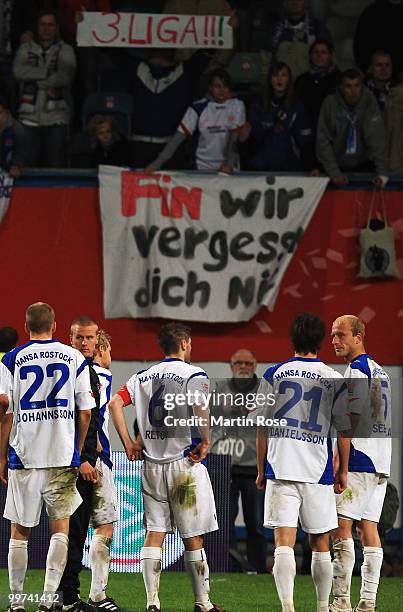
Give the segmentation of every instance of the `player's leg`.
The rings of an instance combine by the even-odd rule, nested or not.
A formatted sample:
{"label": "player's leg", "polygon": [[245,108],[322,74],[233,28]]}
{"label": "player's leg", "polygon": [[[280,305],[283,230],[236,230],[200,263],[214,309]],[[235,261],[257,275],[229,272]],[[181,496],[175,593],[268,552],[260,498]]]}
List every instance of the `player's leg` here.
{"label": "player's leg", "polygon": [[296,568],[294,550],[299,513],[302,499],[295,482],[268,479],[266,486],[264,516],[264,526],[274,529],[275,548],[273,573],[279,598],[281,602],[283,611],[294,612],[293,596]]}
{"label": "player's leg", "polygon": [[209,594],[210,590],[209,573],[209,568],[203,542],[203,537],[200,535],[183,539],[185,547],[185,555],[184,553],[185,567],[191,581],[195,599],[194,612],[219,612],[222,610],[220,606],[211,602]]}
{"label": "player's leg", "polygon": [[[79,583],[78,574],[81,569],[82,553],[88,526],[90,510],[88,489],[92,488],[92,483],[77,477],[78,470],[74,468],[54,468],[50,470],[44,470],[44,476],[49,475],[42,493],[51,526],[53,530],[54,549],[51,541],[48,556],[48,564],[56,564],[49,576],[51,580],[53,573],[55,582],[60,569],[57,569],[63,564],[57,589],[63,593],[63,604],[73,612],[80,609],[81,603],[79,599]],[[57,532],[58,526],[62,520],[67,520],[67,530],[64,537]],[[74,570],[72,571],[72,551],[76,552]],[[77,539],[77,529],[80,533],[81,538]],[[66,547],[62,542],[65,538]],[[65,550],[66,556],[63,560]]]}
{"label": "player's leg", "polygon": [[218,611],[222,609],[217,605],[211,603],[209,595],[209,568],[206,555],[203,546],[203,535],[218,529],[216,514],[215,502],[210,480],[206,467],[200,463],[193,464],[186,458],[170,463],[165,467],[169,494],[169,503],[173,519],[185,544],[185,567],[190,577],[195,597],[195,612]]}
{"label": "player's leg", "polygon": [[[348,472],[348,488],[341,494],[335,496],[338,516],[339,527],[331,532],[333,543],[333,590],[334,600],[330,609],[335,612],[346,610],[351,610],[350,587],[355,559],[354,544],[352,537],[352,529],[353,521],[358,521],[362,518],[374,518],[370,516],[366,517],[365,513],[372,503],[371,499],[376,491],[379,479],[376,474],[366,473]],[[382,505],[376,503],[376,512],[381,511]]]}
{"label": "player's leg", "polygon": [[14,597],[11,601],[11,608],[21,608],[21,594],[24,589],[24,581],[27,568],[28,554],[28,541],[30,528],[39,524],[42,506],[41,491],[42,471],[34,469],[15,469],[9,471],[6,502],[3,517],[11,521],[11,534],[9,544],[8,565],[10,592]]}
{"label": "player's leg", "polygon": [[161,561],[162,547],[166,533],[165,532],[147,531],[146,536],[141,553],[141,558],[143,578],[147,597],[147,612],[158,612],[160,609],[159,590],[161,570]]}
{"label": "player's leg", "polygon": [[42,610],[50,610],[55,602],[51,595],[57,592],[67,559],[68,546],[69,518],[63,518],[61,519],[49,519],[49,526],[51,535],[46,562],[46,567],[44,585],[44,600],[39,608]]}
{"label": "player's leg", "polygon": [[383,551],[378,531],[378,524],[381,513],[386,492],[387,480],[376,475],[371,475],[377,484],[374,484],[373,494],[369,501],[368,508],[363,514],[362,520],[357,523],[357,532],[359,536],[363,547],[364,561],[361,570],[361,575],[362,579],[361,583],[360,600],[356,610],[359,612],[370,610],[371,611],[375,610],[376,602],[376,597],[380,579],[380,575],[383,558]]}
{"label": "player's leg", "polygon": [[243,512],[247,535],[247,556],[249,564],[259,573],[266,573],[266,562],[267,542],[263,527],[264,492],[257,489],[254,476],[240,476],[242,505]]}
{"label": "player's leg", "polygon": [[275,527],[274,534],[275,547],[273,573],[279,598],[281,603],[283,612],[294,612],[293,594],[294,590],[294,583],[296,572],[296,566],[294,553],[294,549],[296,538],[296,527]]}
{"label": "player's leg", "polygon": [[333,582],[332,589],[334,598],[330,608],[333,612],[341,610],[351,610],[351,598],[350,593],[352,576],[355,560],[354,542],[352,536],[352,530],[353,520],[339,516],[338,519],[339,527],[331,532],[331,536],[333,543]]}
{"label": "player's leg", "polygon": [[311,572],[317,595],[317,612],[322,612],[329,610],[329,597],[332,585],[332,566],[329,545],[329,532],[337,527],[338,522],[334,492],[332,484],[305,483],[297,483],[296,486],[300,492],[302,500],[299,517],[302,529],[308,533],[312,552]]}
{"label": "player's leg", "polygon": [[309,534],[309,541],[312,551],[311,573],[315,587],[317,598],[317,612],[328,612],[329,606],[329,597],[331,592],[333,575],[332,564],[329,545],[329,533]]}
{"label": "player's leg", "polygon": [[112,541],[114,528],[113,523],[118,521],[116,492],[111,469],[98,458],[96,466],[98,473],[98,479],[93,488],[94,497],[92,507],[93,508],[90,522],[90,526],[94,528],[94,534],[91,541],[89,555],[91,570],[91,585],[88,604],[101,608],[110,612],[124,612],[112,598],[107,596],[106,592],[109,574],[110,556],[110,549]]}
{"label": "player's leg", "polygon": [[89,557],[91,569],[91,584],[89,598],[89,603],[94,604],[105,600],[109,573],[110,555],[110,548],[114,532],[113,524],[109,523],[95,528],[91,542],[89,552]]}
{"label": "player's leg", "polygon": [[171,512],[168,501],[168,493],[163,464],[157,464],[145,459],[142,468],[142,489],[144,509],[144,525],[146,529],[146,538],[140,555],[142,566],[143,577],[147,598],[147,612],[156,612],[160,611],[159,588],[161,569],[162,546],[166,534],[173,531]]}
{"label": "player's leg", "polygon": [[24,582],[27,569],[28,555],[28,541],[30,533],[30,528],[24,527],[16,523],[11,523],[11,532],[9,544],[8,561],[9,586],[10,590],[10,609],[17,611],[25,608],[21,603],[21,595],[24,591]]}

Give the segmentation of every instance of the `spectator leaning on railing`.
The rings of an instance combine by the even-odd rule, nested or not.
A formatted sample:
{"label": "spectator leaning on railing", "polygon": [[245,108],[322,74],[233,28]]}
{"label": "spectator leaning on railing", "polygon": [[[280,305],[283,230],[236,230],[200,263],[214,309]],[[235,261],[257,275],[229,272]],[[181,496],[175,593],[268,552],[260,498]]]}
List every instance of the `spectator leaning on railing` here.
{"label": "spectator leaning on railing", "polygon": [[27,148],[27,165],[33,166],[58,167],[65,165],[65,148],[70,117],[70,110],[68,102],[68,89],[73,79],[76,66],[76,61],[73,49],[59,38],[59,31],[56,14],[46,12],[39,15],[37,26],[37,37],[19,47],[13,65],[14,75],[19,84],[20,91],[19,110],[19,119],[26,126]]}
{"label": "spectator leaning on railing", "polygon": [[316,154],[325,171],[336,185],[348,183],[347,172],[358,172],[375,173],[374,183],[381,185],[387,181],[387,165],[386,142],[384,123],[374,96],[363,83],[362,73],[355,69],[348,69],[342,73],[339,89],[336,93],[328,96],[322,106],[317,127]]}

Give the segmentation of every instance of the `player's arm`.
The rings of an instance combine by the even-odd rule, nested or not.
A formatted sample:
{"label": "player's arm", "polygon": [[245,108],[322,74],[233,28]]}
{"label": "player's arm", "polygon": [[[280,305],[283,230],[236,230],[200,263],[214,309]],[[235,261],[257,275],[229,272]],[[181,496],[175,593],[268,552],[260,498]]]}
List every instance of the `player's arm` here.
{"label": "player's arm", "polygon": [[334,489],[335,493],[342,493],[347,487],[347,481],[349,458],[351,443],[351,429],[350,431],[338,432],[337,441],[337,468],[335,472],[335,476]]}
{"label": "player's arm", "polygon": [[0,424],[7,411],[9,407],[9,403],[8,396],[5,394],[0,394]]}
{"label": "player's arm", "polygon": [[91,418],[91,409],[81,409],[78,411],[77,430],[77,440],[79,453],[81,454],[88,431]]}
{"label": "player's arm", "polygon": [[197,418],[198,427],[201,440],[189,454],[188,457],[192,462],[197,463],[201,462],[206,456],[209,450],[211,442],[210,435],[210,416],[208,406],[200,404],[193,404],[193,413]]}
{"label": "player's arm", "polygon": [[0,481],[7,485],[7,474],[8,452],[9,441],[10,433],[12,428],[13,420],[13,413],[4,414],[1,420],[0,431]]}
{"label": "player's arm", "polygon": [[267,453],[267,438],[268,434],[267,427],[262,426],[258,426],[256,436],[257,469],[258,473],[256,480],[256,485],[258,489],[262,490],[265,486],[265,461]]}
{"label": "player's arm", "polygon": [[115,428],[120,438],[125,449],[126,454],[129,460],[133,461],[134,460],[141,459],[142,447],[138,442],[132,439],[128,430],[124,413],[124,407],[132,403],[126,387],[125,385],[120,391],[113,396],[109,403],[109,411]]}

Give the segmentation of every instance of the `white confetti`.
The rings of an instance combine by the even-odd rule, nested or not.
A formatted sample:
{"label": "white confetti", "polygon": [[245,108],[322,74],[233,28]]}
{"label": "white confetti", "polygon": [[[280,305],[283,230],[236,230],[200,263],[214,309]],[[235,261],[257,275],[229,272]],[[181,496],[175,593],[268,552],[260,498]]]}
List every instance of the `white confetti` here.
{"label": "white confetti", "polygon": [[328,259],[337,263],[343,264],[344,262],[344,258],[342,254],[332,249],[327,249],[326,254],[326,256]]}
{"label": "white confetti", "polygon": [[308,256],[310,257],[319,253],[320,251],[320,249],[315,249],[312,251],[308,252]]}
{"label": "white confetti", "polygon": [[256,322],[255,320],[256,325],[261,333],[267,334],[271,334],[272,333],[272,329],[271,328],[265,321],[261,320],[257,320]]}
{"label": "white confetti", "polygon": [[304,262],[303,263],[300,259],[299,264],[303,271],[307,276],[311,276],[309,271],[308,271],[307,267]]}
{"label": "white confetti", "polygon": [[368,323],[376,316],[376,312],[369,307],[365,306],[358,316],[366,323]]}
{"label": "white confetti", "polygon": [[336,296],[333,294],[329,294],[329,295],[321,297],[320,299],[324,302],[324,301],[328,301],[334,298]]}
{"label": "white confetti", "polygon": [[354,286],[352,289],[352,291],[360,291],[365,289],[369,287],[371,285],[367,284],[359,284],[361,285]]}
{"label": "white confetti", "polygon": [[358,236],[360,230],[357,228],[345,228],[347,229],[338,230],[338,234],[346,238],[349,238]]}
{"label": "white confetti", "polygon": [[326,259],[322,257],[313,257],[312,260],[312,264],[315,269],[323,269],[321,270],[327,269],[328,265]]}
{"label": "white confetti", "polygon": [[298,289],[299,288],[301,283],[297,283],[295,284],[290,286],[284,289],[283,294],[284,295],[290,295],[291,297],[298,298],[302,298],[302,296]]}

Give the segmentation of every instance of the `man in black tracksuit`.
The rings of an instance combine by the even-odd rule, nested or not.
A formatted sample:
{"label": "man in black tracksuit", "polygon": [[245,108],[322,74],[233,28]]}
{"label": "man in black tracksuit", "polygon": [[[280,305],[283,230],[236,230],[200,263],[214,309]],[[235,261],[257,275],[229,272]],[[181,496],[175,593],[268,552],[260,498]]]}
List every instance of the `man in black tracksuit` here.
{"label": "man in black tracksuit", "polygon": [[79,574],[82,568],[82,556],[93,506],[93,491],[94,483],[97,479],[97,471],[95,467],[97,459],[97,434],[99,415],[100,401],[99,382],[98,377],[93,367],[93,360],[96,350],[98,325],[89,317],[76,318],[72,323],[70,337],[72,346],[80,351],[87,361],[89,367],[92,392],[96,402],[96,407],[91,410],[91,419],[81,455],[81,464],[77,484],[77,488],[83,500],[82,503],[71,517],[70,522],[68,556],[67,563],[59,587],[63,595],[64,608],[72,612],[93,612],[95,607],[86,603],[80,599],[80,587]]}

